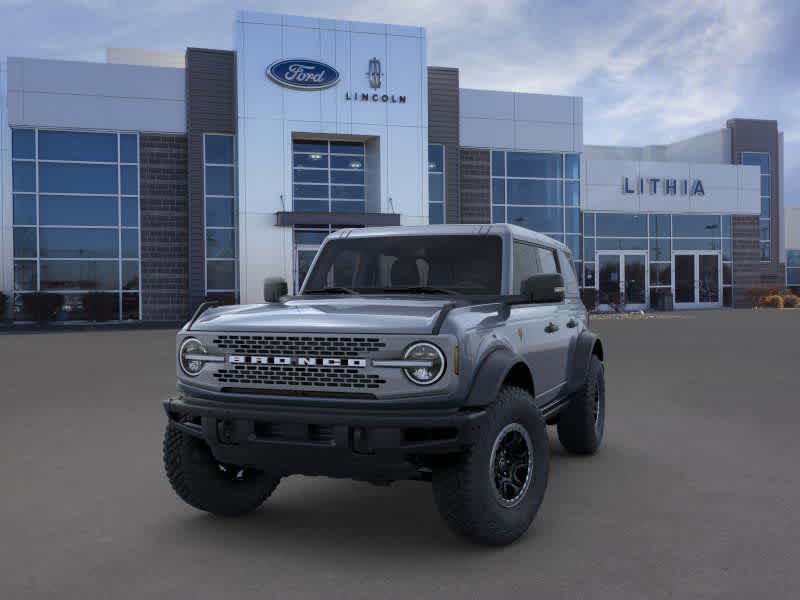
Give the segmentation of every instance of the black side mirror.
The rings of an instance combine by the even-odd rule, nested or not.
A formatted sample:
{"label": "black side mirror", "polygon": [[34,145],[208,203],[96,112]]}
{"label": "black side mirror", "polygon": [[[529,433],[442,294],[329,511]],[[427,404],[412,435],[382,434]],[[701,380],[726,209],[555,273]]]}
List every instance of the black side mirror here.
{"label": "black side mirror", "polygon": [[275,303],[280,301],[281,297],[288,295],[288,285],[285,279],[277,277],[273,277],[264,279],[264,301],[268,303]]}
{"label": "black side mirror", "polygon": [[522,296],[528,298],[530,303],[552,303],[564,301],[564,284],[563,275],[556,273],[546,273],[533,275],[522,282],[520,291]]}

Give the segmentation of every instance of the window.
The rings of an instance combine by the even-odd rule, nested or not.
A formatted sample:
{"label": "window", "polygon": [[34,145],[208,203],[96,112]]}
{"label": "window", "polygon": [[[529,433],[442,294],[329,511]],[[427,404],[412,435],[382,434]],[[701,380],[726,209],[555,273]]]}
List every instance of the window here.
{"label": "window", "polygon": [[236,136],[225,134],[204,134],[205,227],[206,269],[206,292],[207,296],[229,302],[235,302],[238,295],[237,227],[236,198]]}
{"label": "window", "polygon": [[787,250],[786,275],[787,286],[794,287],[800,287],[800,250]]}
{"label": "window", "polygon": [[583,240],[584,264],[582,285],[590,288],[596,285],[595,275],[596,271],[595,251],[640,250],[649,251],[649,282],[651,291],[657,294],[672,290],[672,252],[678,250],[705,250],[720,251],[723,271],[723,297],[729,307],[732,296],[733,267],[732,260],[732,217],[728,215],[708,215],[599,213],[585,212],[583,216],[584,236]]}
{"label": "window", "polygon": [[569,260],[567,256],[563,251],[559,251],[559,261],[562,273],[564,278],[566,295],[569,297],[579,297],[579,291],[577,277],[573,263]]}
{"label": "window", "polygon": [[492,150],[491,155],[491,186],[492,222],[516,224],[537,231],[564,243],[571,248],[577,272],[582,271],[581,263],[582,259],[580,199],[580,158],[578,154],[522,152],[514,151]]}
{"label": "window", "polygon": [[760,260],[768,263],[771,259],[771,238],[770,234],[771,216],[771,211],[770,207],[771,199],[771,195],[770,154],[766,152],[741,152],[741,164],[746,165],[759,166],[761,175],[761,202],[760,225]]}
{"label": "window", "polygon": [[24,319],[23,298],[25,293],[39,291],[59,293],[65,299],[56,316],[57,320],[82,320],[88,318],[84,306],[86,294],[96,292],[111,295],[116,301],[115,319],[140,319],[139,179],[138,136],[130,133],[24,129],[13,129],[12,134],[13,246],[14,262],[15,318]]}
{"label": "window", "polygon": [[365,146],[363,142],[355,142],[294,139],[293,144],[293,206],[295,211],[352,212],[365,212]]}
{"label": "window", "polygon": [[522,282],[532,276],[541,272],[537,250],[536,246],[524,242],[514,241],[514,274],[513,293],[517,294],[521,293],[521,288]]}
{"label": "window", "polygon": [[444,211],[445,187],[444,162],[444,146],[441,144],[430,144],[428,152],[429,160],[428,166],[429,170],[429,224],[441,224],[445,222]]}
{"label": "window", "polygon": [[308,275],[304,293],[321,291],[328,287],[348,287],[363,294],[380,293],[418,293],[413,290],[403,291],[407,288],[425,286],[449,290],[468,295],[496,295],[500,293],[502,242],[499,236],[486,236],[482,237],[449,235],[431,236],[404,235],[400,236],[334,239],[326,243],[316,260],[314,268]]}

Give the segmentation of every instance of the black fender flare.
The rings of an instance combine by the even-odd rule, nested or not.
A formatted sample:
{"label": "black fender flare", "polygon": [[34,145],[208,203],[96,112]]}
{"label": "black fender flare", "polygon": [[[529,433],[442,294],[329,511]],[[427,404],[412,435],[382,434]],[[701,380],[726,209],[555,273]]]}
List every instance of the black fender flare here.
{"label": "black fender flare", "polygon": [[570,369],[567,388],[569,395],[579,390],[584,383],[592,355],[597,354],[602,361],[603,359],[603,352],[602,343],[596,334],[588,330],[584,330],[579,336],[574,351],[571,369]]}
{"label": "black fender flare", "polygon": [[479,407],[486,406],[494,402],[506,377],[514,365],[525,361],[506,347],[501,346],[490,351],[483,359],[472,380],[471,385],[464,404],[465,407]]}

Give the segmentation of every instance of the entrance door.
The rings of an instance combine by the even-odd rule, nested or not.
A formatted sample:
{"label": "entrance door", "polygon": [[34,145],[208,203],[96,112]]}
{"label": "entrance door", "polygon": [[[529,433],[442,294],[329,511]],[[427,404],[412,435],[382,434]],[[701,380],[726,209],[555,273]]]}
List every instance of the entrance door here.
{"label": "entrance door", "polygon": [[623,310],[639,310],[647,307],[647,258],[646,253],[642,252],[605,253],[597,252],[598,268],[597,280],[598,298],[598,310],[612,310],[620,306]]}
{"label": "entrance door", "polygon": [[720,256],[719,252],[682,252],[673,254],[673,282],[674,304],[675,308],[716,308],[722,306]]}

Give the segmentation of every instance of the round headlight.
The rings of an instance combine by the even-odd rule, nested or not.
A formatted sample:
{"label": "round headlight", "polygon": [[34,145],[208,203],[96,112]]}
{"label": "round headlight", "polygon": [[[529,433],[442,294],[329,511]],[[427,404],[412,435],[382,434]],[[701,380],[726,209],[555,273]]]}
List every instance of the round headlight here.
{"label": "round headlight", "polygon": [[201,357],[206,354],[206,349],[199,340],[189,337],[181,344],[179,354],[179,363],[183,371],[188,375],[193,377],[198,375],[206,363]]}
{"label": "round headlight", "polygon": [[414,383],[420,385],[429,385],[434,383],[442,377],[445,369],[445,359],[443,354],[439,348],[432,344],[425,342],[419,342],[410,346],[405,352],[403,356],[404,360],[418,363],[417,365],[405,367],[403,370],[406,376]]}

